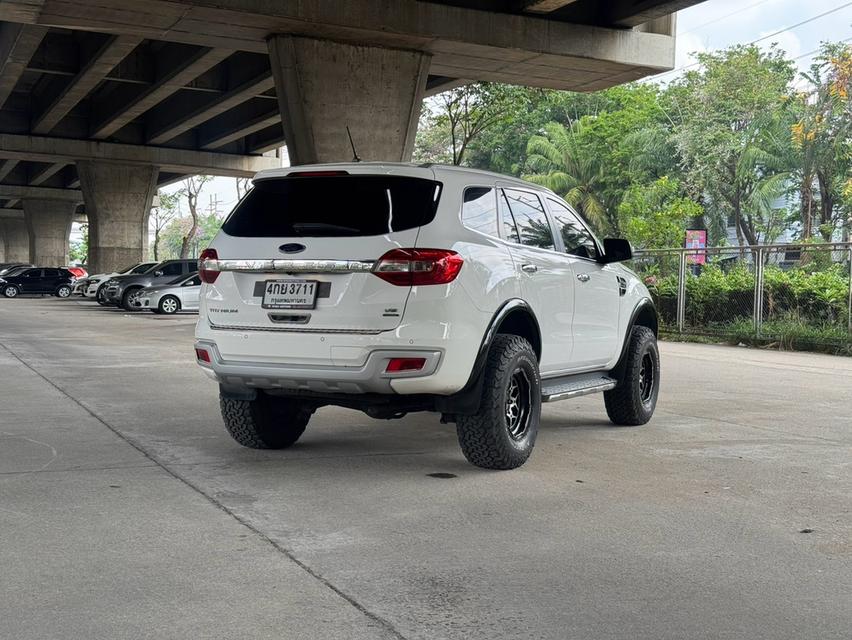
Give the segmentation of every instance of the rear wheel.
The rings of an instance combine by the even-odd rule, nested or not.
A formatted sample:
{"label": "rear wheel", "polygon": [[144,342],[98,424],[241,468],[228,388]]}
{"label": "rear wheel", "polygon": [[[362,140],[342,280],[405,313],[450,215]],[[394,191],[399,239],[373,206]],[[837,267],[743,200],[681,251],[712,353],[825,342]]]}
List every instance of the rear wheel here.
{"label": "rear wheel", "polygon": [[169,295],[162,297],[158,304],[158,312],[165,314],[175,314],[180,308],[180,301],[174,296]]}
{"label": "rear wheel", "polygon": [[647,423],[652,417],[658,396],[660,375],[659,354],[656,337],[648,327],[638,326],[632,329],[626,358],[623,377],[615,388],[604,393],[605,406],[609,418],[615,425],[636,426]]}
{"label": "rear wheel", "polygon": [[17,287],[10,285],[8,285],[3,288],[3,293],[5,297],[12,298],[16,297],[20,293]]}
{"label": "rear wheel", "polygon": [[136,311],[138,308],[131,306],[131,300],[137,292],[139,288],[137,287],[124,292],[121,299],[121,307],[128,311]]}
{"label": "rear wheel", "polygon": [[540,379],[536,355],[529,342],[520,336],[510,335],[498,335],[491,346],[485,368],[482,396],[479,411],[472,415],[458,415],[457,420],[457,434],[462,451],[470,463],[483,468],[504,470],[519,467],[527,460],[533,449],[540,421],[541,399]]}
{"label": "rear wheel", "polygon": [[304,431],[313,412],[313,408],[301,401],[285,398],[270,396],[259,390],[254,400],[246,400],[227,397],[220,394],[220,405],[222,417],[227,430],[233,439],[243,446],[256,449],[281,449],[289,447],[297,441]]}
{"label": "rear wheel", "polygon": [[66,285],[61,285],[55,290],[55,295],[60,298],[68,298],[71,294],[72,290],[70,286]]}

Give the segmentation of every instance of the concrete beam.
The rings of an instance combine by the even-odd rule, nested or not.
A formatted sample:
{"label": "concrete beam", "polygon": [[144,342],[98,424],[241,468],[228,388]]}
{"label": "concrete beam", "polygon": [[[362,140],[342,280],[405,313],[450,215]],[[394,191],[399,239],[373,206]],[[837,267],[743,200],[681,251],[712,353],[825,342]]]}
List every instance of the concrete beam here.
{"label": "concrete beam", "polygon": [[41,135],[49,133],[59,122],[63,118],[105,78],[113,68],[142,42],[142,38],[138,36],[110,36],[101,47],[66,86],[47,108],[36,118],[32,129],[32,133]]}
{"label": "concrete beam", "polygon": [[410,159],[429,68],[430,55],[420,52],[350,44],[278,34],[269,39],[270,56],[289,155],[293,165],[351,160],[353,154],[346,126],[350,129],[359,156],[364,160],[403,161]]}
{"label": "concrete beam", "polygon": [[0,198],[15,201],[22,199],[41,199],[62,200],[78,204],[83,202],[82,192],[77,190],[35,186],[17,185],[8,185],[0,184]]}
{"label": "concrete beam", "polygon": [[66,162],[56,162],[49,165],[30,178],[29,185],[34,186],[41,185],[66,166],[69,164]]}
{"label": "concrete beam", "polygon": [[128,102],[113,106],[110,112],[102,116],[92,128],[91,137],[97,139],[105,139],[164,100],[231,55],[233,51],[229,49],[215,49],[203,48],[194,55],[170,66],[169,71],[154,84],[131,98]]}
{"label": "concrete beam", "polygon": [[105,142],[7,134],[0,134],[0,158],[51,163],[64,162],[68,163],[83,160],[103,161],[146,166],[159,166],[165,172],[192,174],[202,173],[221,176],[250,177],[262,169],[281,167],[280,159],[260,156],[247,156],[161,147],[131,145]]}
{"label": "concrete beam", "polygon": [[220,148],[242,138],[281,122],[281,118],[277,102],[270,105],[267,100],[251,100],[207,122],[200,126],[198,130],[198,144],[200,148],[211,150]]}
{"label": "concrete beam", "polygon": [[48,30],[46,27],[7,22],[0,25],[0,109],[4,105],[26,67]]}
{"label": "concrete beam", "polygon": [[432,76],[428,82],[424,93],[424,97],[431,97],[440,93],[464,86],[471,83],[471,80],[460,78],[449,78],[441,76]]}
{"label": "concrete beam", "polygon": [[6,160],[0,163],[0,182],[2,182],[17,165],[19,161],[15,160]]}
{"label": "concrete beam", "polygon": [[163,144],[184,132],[199,125],[224,112],[274,87],[275,83],[271,72],[266,71],[234,88],[223,95],[210,100],[203,106],[187,112],[172,119],[164,126],[152,132],[148,140],[148,144]]}
{"label": "concrete beam", "polygon": [[516,6],[517,10],[533,13],[549,13],[562,8],[578,0],[518,0]]}
{"label": "concrete beam", "polygon": [[627,27],[634,27],[670,15],[695,4],[695,0],[619,0],[604,3],[603,19],[610,24]]}
{"label": "concrete beam", "polygon": [[[50,2],[38,17],[43,24],[131,34],[211,47],[222,47],[261,53],[266,50],[266,40],[272,32],[387,47],[424,51],[432,54],[432,74],[572,90],[595,81],[598,85],[617,83],[611,77],[635,69],[641,76],[671,69],[674,63],[674,38],[654,33],[601,27],[547,19],[539,15],[502,13],[416,0],[363,0],[346,4],[346,10],[341,10],[341,3],[324,0],[302,0],[298,2],[270,2],[266,0],[169,1],[160,0],[99,0],[95,8],[88,3]],[[640,23],[656,17],[662,11],[671,11],[698,0],[681,0],[665,3],[640,0]],[[629,8],[636,0],[620,0],[610,12],[622,22],[631,20]],[[6,0],[0,7],[0,20],[15,7],[29,0]],[[576,2],[559,11],[571,9],[580,2]]]}

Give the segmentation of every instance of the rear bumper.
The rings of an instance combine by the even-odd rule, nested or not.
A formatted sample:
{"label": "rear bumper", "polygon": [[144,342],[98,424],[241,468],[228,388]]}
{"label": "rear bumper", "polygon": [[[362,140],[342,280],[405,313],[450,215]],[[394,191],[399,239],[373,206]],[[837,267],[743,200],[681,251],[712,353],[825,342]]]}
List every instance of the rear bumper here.
{"label": "rear bumper", "polygon": [[[427,378],[437,372],[443,353],[439,350],[407,349],[378,349],[371,351],[362,365],[349,367],[326,365],[300,365],[277,363],[265,363],[224,360],[214,341],[198,340],[195,345],[196,350],[204,350],[209,354],[210,362],[197,361],[207,375],[224,386],[232,389],[249,388],[301,390],[319,393],[346,393],[355,394],[370,393],[391,394],[396,393],[393,385],[399,381]],[[423,368],[415,372],[386,373],[385,369],[390,358],[417,357],[426,359]]]}

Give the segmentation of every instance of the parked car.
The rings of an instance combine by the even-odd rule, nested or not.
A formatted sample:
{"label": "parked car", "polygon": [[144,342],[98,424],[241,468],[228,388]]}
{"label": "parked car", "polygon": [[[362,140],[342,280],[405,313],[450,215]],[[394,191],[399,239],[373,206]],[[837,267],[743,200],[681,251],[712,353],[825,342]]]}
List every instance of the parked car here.
{"label": "parked car", "polygon": [[25,268],[7,275],[0,277],[0,290],[6,298],[13,298],[21,294],[52,294],[62,298],[68,298],[71,294],[74,277],[67,269],[55,268]]}
{"label": "parked car", "polygon": [[189,276],[181,276],[166,285],[157,285],[139,290],[130,298],[131,306],[140,309],[146,309],[159,314],[174,314],[181,310],[188,311],[197,311],[198,307],[201,281],[198,273],[194,273]]}
{"label": "parked car", "polygon": [[13,270],[21,269],[22,268],[35,266],[27,263],[4,263],[0,265],[0,276],[5,276]]}
{"label": "parked car", "polygon": [[[85,297],[94,298],[101,300],[103,289],[107,281],[111,278],[120,275],[132,275],[144,273],[159,263],[151,261],[147,262],[136,263],[112,273],[104,273],[91,275],[77,283],[74,292]],[[102,293],[99,297],[99,291]]]}
{"label": "parked car", "polygon": [[197,271],[197,259],[180,259],[163,261],[141,274],[129,274],[116,276],[109,279],[103,291],[103,297],[106,304],[118,305],[128,311],[138,310],[130,304],[131,297],[140,289],[157,285],[168,284],[180,276],[187,276]]}
{"label": "parked car", "polygon": [[488,469],[511,469],[524,463],[532,452],[543,403],[602,391],[609,420],[618,425],[644,425],[654,413],[659,386],[658,321],[650,294],[637,276],[619,263],[633,257],[627,240],[597,239],[586,222],[560,197],[543,187],[497,174],[461,168],[426,165],[359,163],[272,170],[259,173],[249,194],[238,204],[199,261],[202,289],[195,348],[198,365],[219,384],[221,413],[227,430],[238,443],[251,448],[284,448],[299,440],[316,408],[333,405],[359,409],[376,418],[398,418],[412,411],[440,411],[445,422],[455,422],[460,448],[471,463]]}
{"label": "parked car", "polygon": [[82,267],[78,266],[66,266],[62,267],[74,275],[78,280],[88,277],[88,273],[86,269]]}

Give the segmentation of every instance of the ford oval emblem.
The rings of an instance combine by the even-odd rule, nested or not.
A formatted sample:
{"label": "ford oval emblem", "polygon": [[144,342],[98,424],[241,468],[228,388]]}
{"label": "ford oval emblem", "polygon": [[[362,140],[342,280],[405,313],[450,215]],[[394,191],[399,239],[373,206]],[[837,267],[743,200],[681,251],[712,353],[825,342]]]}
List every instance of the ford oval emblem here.
{"label": "ford oval emblem", "polygon": [[279,250],[283,253],[298,253],[304,251],[306,248],[306,246],[298,243],[287,243],[279,246]]}

